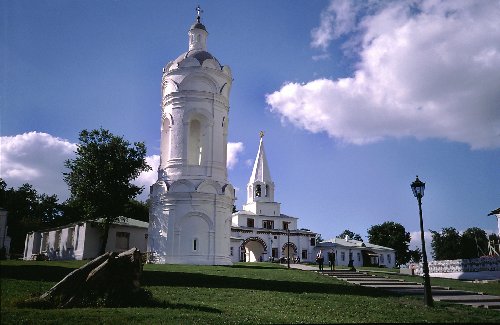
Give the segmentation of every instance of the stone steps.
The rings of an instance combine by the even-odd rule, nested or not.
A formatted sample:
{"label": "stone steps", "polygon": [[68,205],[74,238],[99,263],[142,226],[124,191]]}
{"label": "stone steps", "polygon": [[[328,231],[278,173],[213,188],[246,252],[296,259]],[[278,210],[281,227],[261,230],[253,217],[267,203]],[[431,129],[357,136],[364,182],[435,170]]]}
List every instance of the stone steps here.
{"label": "stone steps", "polygon": [[[376,288],[388,291],[402,295],[423,295],[424,291],[424,286],[420,283],[412,282],[408,282],[402,279],[393,279],[376,275],[369,274],[365,272],[349,271],[333,271],[316,271],[322,274],[336,278],[350,283],[367,287]],[[471,292],[459,290],[453,290],[447,287],[437,286],[432,286],[432,295],[434,300],[451,303],[456,303],[481,308],[495,309],[500,311],[500,296],[489,295],[485,295],[481,293]]]}

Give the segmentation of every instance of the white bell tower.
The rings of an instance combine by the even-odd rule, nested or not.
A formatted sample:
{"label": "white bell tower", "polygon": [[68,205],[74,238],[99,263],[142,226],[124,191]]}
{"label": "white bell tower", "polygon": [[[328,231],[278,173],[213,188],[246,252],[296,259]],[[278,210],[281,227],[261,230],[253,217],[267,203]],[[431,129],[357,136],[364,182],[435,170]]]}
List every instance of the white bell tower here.
{"label": "white bell tower", "polygon": [[264,132],[260,131],[260,141],[258,150],[249,182],[247,186],[247,203],[243,206],[243,210],[252,212],[257,215],[276,216],[280,216],[280,203],[274,201],[275,184],[272,180],[265,153],[263,140]]}
{"label": "white bell tower", "polygon": [[162,81],[160,163],[157,182],[151,187],[150,225],[148,235],[148,249],[155,263],[224,265],[231,264],[229,248],[231,215],[234,202],[234,189],[227,179],[227,139],[229,104],[229,95],[233,76],[229,67],[221,65],[216,58],[207,51],[206,44],[208,33],[201,21],[199,6],[196,20],[188,32],[188,51],[182,54],[164,67]]}

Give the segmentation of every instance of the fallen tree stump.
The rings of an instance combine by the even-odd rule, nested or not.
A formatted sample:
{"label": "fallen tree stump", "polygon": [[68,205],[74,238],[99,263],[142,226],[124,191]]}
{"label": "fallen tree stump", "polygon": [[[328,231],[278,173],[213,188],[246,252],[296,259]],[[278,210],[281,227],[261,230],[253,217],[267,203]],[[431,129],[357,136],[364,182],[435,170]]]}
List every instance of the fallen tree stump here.
{"label": "fallen tree stump", "polygon": [[122,253],[108,252],[96,258],[78,269],[74,270],[53,287],[39,297],[37,301],[46,306],[65,308],[84,306],[125,306],[141,304],[141,300],[148,299],[152,296],[146,291],[140,288],[140,276],[142,272],[142,261],[140,251],[134,248]]}

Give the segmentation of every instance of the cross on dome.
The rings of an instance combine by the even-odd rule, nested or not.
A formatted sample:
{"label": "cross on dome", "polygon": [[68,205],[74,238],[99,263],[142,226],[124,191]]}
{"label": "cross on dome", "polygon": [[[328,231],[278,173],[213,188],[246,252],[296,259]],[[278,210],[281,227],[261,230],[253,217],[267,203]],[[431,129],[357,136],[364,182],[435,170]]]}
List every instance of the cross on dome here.
{"label": "cross on dome", "polygon": [[200,23],[201,21],[201,13],[203,13],[203,11],[199,5],[196,7],[197,15],[197,22]]}

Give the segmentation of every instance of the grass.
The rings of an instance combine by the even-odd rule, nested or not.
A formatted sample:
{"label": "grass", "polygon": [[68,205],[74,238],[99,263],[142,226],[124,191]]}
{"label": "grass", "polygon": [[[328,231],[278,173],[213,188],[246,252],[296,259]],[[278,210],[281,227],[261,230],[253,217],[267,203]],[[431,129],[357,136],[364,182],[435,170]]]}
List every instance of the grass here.
{"label": "grass", "polygon": [[171,323],[351,323],[382,322],[398,323],[411,322],[435,322],[500,323],[500,312],[475,308],[453,304],[437,303],[435,308],[425,308],[420,297],[400,297],[378,290],[356,286],[313,272],[286,269],[279,265],[268,263],[240,263],[231,267],[217,266],[157,265],[145,265],[142,282],[143,287],[151,291],[158,305],[135,308],[95,308],[51,309],[19,308],[19,302],[41,294],[73,269],[82,265],[82,262],[39,262],[3,261],[1,265],[1,324],[36,323],[67,323],[76,322],[80,324],[97,323],[121,324],[128,323],[146,324]]}

